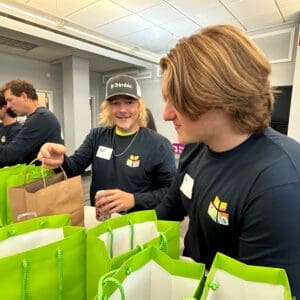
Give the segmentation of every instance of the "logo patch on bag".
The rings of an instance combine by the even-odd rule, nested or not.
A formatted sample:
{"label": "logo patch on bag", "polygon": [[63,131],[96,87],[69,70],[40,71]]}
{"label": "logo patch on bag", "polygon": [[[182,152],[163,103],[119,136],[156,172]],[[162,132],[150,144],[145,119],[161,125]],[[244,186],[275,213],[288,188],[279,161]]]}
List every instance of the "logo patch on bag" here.
{"label": "logo patch on bag", "polygon": [[134,155],[130,155],[130,156],[127,160],[126,164],[128,167],[135,168],[140,166],[140,161],[139,156]]}
{"label": "logo patch on bag", "polygon": [[229,215],[226,211],[227,209],[228,203],[220,200],[218,196],[216,196],[214,200],[210,202],[208,209],[208,214],[211,218],[212,220],[218,224],[224,225],[227,226],[229,225]]}

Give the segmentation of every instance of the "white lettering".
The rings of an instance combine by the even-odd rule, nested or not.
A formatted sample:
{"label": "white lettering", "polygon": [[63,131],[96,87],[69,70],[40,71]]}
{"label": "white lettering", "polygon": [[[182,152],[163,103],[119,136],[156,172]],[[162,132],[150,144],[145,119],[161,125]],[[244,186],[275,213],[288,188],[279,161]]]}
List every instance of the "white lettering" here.
{"label": "white lettering", "polygon": [[128,88],[132,89],[132,85],[128,83],[125,83],[118,82],[111,84],[111,88],[110,86],[111,89],[118,88]]}

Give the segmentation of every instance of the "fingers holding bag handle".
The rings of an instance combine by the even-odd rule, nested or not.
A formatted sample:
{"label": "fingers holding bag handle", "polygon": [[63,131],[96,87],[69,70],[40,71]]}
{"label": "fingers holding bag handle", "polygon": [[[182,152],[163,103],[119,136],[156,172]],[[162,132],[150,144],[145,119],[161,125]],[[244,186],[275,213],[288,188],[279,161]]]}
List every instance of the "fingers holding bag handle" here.
{"label": "fingers holding bag handle", "polygon": [[66,152],[66,149],[64,145],[53,143],[45,143],[40,149],[37,159],[42,162],[42,163],[46,168],[53,169],[57,168],[61,166],[64,160],[64,156]]}
{"label": "fingers holding bag handle", "polygon": [[[28,182],[29,170],[29,166],[34,164],[34,163],[40,159],[36,158],[28,164],[28,166],[25,171],[24,179],[24,183],[25,187]],[[42,161],[42,165],[40,170],[41,172],[41,178],[43,181],[43,185],[45,189],[47,186],[46,179],[46,175],[44,171],[45,166],[44,165]],[[68,178],[66,173],[62,166],[59,166],[60,169],[64,177],[64,181],[65,180]]]}

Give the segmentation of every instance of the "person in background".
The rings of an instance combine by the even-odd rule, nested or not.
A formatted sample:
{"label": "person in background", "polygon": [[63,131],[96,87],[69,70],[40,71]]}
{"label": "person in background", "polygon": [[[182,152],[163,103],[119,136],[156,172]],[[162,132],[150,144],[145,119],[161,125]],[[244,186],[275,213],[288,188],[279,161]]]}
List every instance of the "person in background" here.
{"label": "person in background", "polygon": [[156,133],[157,131],[157,130],[154,118],[152,113],[149,108],[146,108],[147,116],[147,123],[146,127],[151,129],[155,131]]}
{"label": "person in background", "polygon": [[22,163],[29,163],[36,158],[40,148],[44,143],[49,142],[63,143],[60,124],[54,114],[44,107],[39,106],[37,93],[33,85],[25,80],[13,80],[8,82],[2,87],[0,91],[3,95],[7,104],[7,109],[11,110],[15,115],[27,117],[25,122],[18,134],[11,142],[0,146],[0,167]]}
{"label": "person in background", "polygon": [[141,97],[140,88],[135,78],[125,75],[119,75],[108,79],[106,86],[106,96],[101,105],[100,123],[106,126],[92,129],[85,139],[83,143],[70,158],[65,155],[66,149],[62,146],[48,143],[41,147],[39,158],[47,167],[56,168],[61,165],[69,176],[80,175],[91,163],[92,167],[92,177],[90,191],[91,204],[97,206],[101,212],[110,214],[118,212],[151,209],[156,206],[167,192],[175,173],[175,161],[171,144],[166,138],[150,129],[146,128],[147,116],[145,105]]}
{"label": "person in background", "polygon": [[182,155],[177,174],[167,196],[156,209],[159,219],[181,220],[187,215],[190,221],[185,240],[184,255],[210,266],[217,251],[249,264],[283,268],[287,273],[293,295],[300,299],[300,237],[299,233],[300,199],[300,144],[294,140],[273,130],[269,126],[274,100],[269,80],[271,69],[269,62],[260,49],[238,28],[228,25],[219,25],[206,28],[191,36],[180,40],[160,62],[162,73],[162,91],[165,99],[164,120],[173,122],[180,143],[187,144]]}
{"label": "person in background", "polygon": [[0,123],[0,145],[3,145],[12,141],[17,134],[21,130],[22,126],[16,119],[16,115],[15,113],[10,110],[12,109],[7,108],[7,103],[3,95],[0,92],[0,119],[3,123]]}

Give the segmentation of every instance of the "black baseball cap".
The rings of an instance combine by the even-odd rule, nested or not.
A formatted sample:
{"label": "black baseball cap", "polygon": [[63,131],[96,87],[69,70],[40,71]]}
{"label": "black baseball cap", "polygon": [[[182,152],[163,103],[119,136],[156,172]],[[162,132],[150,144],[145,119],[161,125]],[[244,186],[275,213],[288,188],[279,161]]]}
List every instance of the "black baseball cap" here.
{"label": "black baseball cap", "polygon": [[135,99],[137,99],[141,98],[141,90],[139,85],[136,79],[130,76],[126,75],[118,75],[113,77],[112,77],[107,81],[106,86],[106,91],[105,100],[109,100],[112,97],[116,96],[123,95],[131,97]]}

